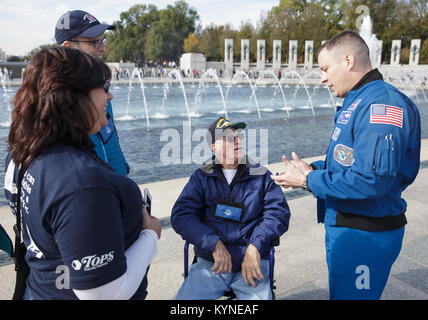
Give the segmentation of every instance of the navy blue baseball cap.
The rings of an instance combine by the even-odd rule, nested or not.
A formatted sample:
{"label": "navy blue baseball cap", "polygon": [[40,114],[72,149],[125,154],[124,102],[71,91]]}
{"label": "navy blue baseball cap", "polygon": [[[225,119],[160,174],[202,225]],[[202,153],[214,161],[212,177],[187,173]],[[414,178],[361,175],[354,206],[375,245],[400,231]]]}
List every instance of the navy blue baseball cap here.
{"label": "navy blue baseball cap", "polygon": [[88,38],[95,38],[103,34],[107,30],[114,30],[117,28],[113,25],[105,24],[100,23],[95,17],[87,12],[79,10],[75,10],[73,11],[69,11],[64,14],[58,19],[55,30],[55,37],[57,44],[61,44],[65,41],[70,40],[78,36]]}
{"label": "navy blue baseball cap", "polygon": [[224,117],[220,117],[209,126],[206,137],[206,141],[210,144],[214,144],[216,140],[220,138],[224,135],[226,130],[231,128],[238,129],[245,129],[246,125],[244,122],[240,122],[233,124],[227,119]]}

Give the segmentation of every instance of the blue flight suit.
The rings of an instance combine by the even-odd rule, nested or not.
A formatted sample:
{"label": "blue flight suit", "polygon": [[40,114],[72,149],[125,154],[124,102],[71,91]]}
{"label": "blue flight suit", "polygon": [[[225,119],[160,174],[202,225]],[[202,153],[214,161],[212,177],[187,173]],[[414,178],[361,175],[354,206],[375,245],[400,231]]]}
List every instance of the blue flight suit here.
{"label": "blue flight suit", "polygon": [[116,128],[114,124],[113,113],[111,102],[112,101],[108,101],[108,105],[106,109],[107,113],[108,123],[106,127],[102,128],[100,132],[91,136],[91,140],[95,145],[95,151],[99,158],[112,167],[116,173],[125,176],[129,175],[130,167],[126,161],[120,146]]}
{"label": "blue flight suit", "polygon": [[367,73],[346,96],[335,116],[335,125],[328,148],[325,161],[316,161],[310,165],[315,169],[308,175],[308,187],[317,199],[318,222],[324,222],[326,231],[326,255],[329,273],[330,299],[379,299],[386,284],[391,267],[400,252],[406,219],[404,214],[408,205],[400,195],[415,179],[419,169],[420,159],[421,127],[418,109],[410,99],[390,84],[385,83],[380,72],[376,69]]}

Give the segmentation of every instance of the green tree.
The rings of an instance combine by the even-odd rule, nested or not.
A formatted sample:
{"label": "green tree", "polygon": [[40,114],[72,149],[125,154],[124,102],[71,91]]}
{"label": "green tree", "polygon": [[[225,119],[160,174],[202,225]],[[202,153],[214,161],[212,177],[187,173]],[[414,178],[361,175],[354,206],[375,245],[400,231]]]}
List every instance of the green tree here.
{"label": "green tree", "polygon": [[225,44],[225,39],[233,39],[233,60],[236,61],[240,61],[240,43],[238,46],[238,41],[240,41],[239,34],[237,30],[233,29],[234,28],[230,25],[232,24],[227,24],[223,26],[222,27],[222,34],[220,37],[220,51],[222,56],[222,60],[224,60]]}
{"label": "green tree", "polygon": [[428,64],[428,39],[425,39],[422,44],[420,53],[419,62],[421,64]]}
{"label": "green tree", "polygon": [[7,62],[19,62],[23,60],[18,56],[14,55],[13,55],[11,56],[10,56],[7,58]]}
{"label": "green tree", "polygon": [[[207,60],[215,61],[219,61],[223,60],[223,56],[222,47],[224,50],[224,26],[215,26],[213,23],[204,29],[201,34],[200,39],[200,50],[205,56]],[[222,44],[222,39],[223,41],[223,47]]]}
{"label": "green tree", "polygon": [[411,10],[413,14],[412,20],[409,24],[411,27],[412,38],[416,38],[427,39],[428,37],[428,0],[411,0],[410,3]]}
{"label": "green tree", "polygon": [[[161,20],[155,23],[148,34],[148,40],[146,44],[145,51],[146,56],[150,59],[157,60],[162,60],[164,59],[169,60],[173,59],[174,60],[177,56],[177,52],[178,46],[176,38],[165,19],[165,18],[161,19]],[[163,15],[161,12],[161,16]]]}
{"label": "green tree", "polygon": [[345,14],[346,0],[328,0],[324,1],[321,1],[320,5],[323,7],[324,11],[326,25],[325,26],[329,33],[327,37],[322,40],[326,40],[332,37],[344,29],[344,18]]}
{"label": "green tree", "polygon": [[304,9],[299,19],[297,35],[297,39],[302,42],[299,46],[298,52],[301,59],[304,59],[305,51],[304,53],[305,48],[304,43],[305,40],[314,40],[314,55],[318,49],[321,45],[322,40],[326,40],[329,39],[329,25],[326,21],[325,16],[325,10],[320,3],[313,2],[308,4]]}
{"label": "green tree", "polygon": [[[240,60],[241,44],[241,40],[244,39],[249,39],[250,41],[250,51],[249,53],[250,61],[256,61],[257,55],[257,37],[253,25],[248,21],[245,22],[241,22],[238,33],[239,41],[239,43],[237,43],[236,47],[238,47],[239,53],[239,58]],[[267,50],[266,53],[268,52]]]}
{"label": "green tree", "polygon": [[127,60],[140,62],[145,59],[144,52],[145,45],[147,41],[147,37],[153,23],[159,20],[159,12],[155,5],[145,5],[140,4],[132,6],[128,11],[120,13],[120,20],[115,22],[116,30],[107,33],[107,45],[108,49],[106,55],[108,61],[114,61]]}
{"label": "green tree", "polygon": [[[288,48],[290,40],[298,40],[298,52],[300,60],[303,60],[304,48],[304,40],[313,40],[307,35],[313,31],[318,32],[314,29],[319,28],[321,31],[325,29],[324,7],[320,6],[320,1],[281,0],[279,6],[273,7],[265,19],[259,34],[268,36],[267,40],[269,56],[272,54],[272,47],[273,40],[282,40],[282,61],[288,60]],[[312,21],[312,14],[316,14],[316,19]],[[318,20],[321,21],[322,28],[320,28]],[[324,38],[320,34],[319,38]]]}
{"label": "green tree", "polygon": [[[346,28],[358,31],[357,22],[362,13],[355,11],[359,5],[367,5],[373,25],[373,31],[379,39],[383,40],[383,61],[389,61],[392,39],[402,39],[402,48],[409,48],[411,39],[421,39],[425,46],[424,40],[428,38],[428,0],[323,0],[280,0],[278,5],[261,14],[256,26],[247,21],[242,22],[237,30],[228,24],[218,26],[211,24],[203,29],[200,24],[196,28],[195,24],[199,19],[196,10],[192,8],[184,1],[180,0],[160,11],[153,5],[136,5],[121,13],[119,21],[115,22],[117,29],[108,35],[108,49],[107,57],[109,61],[127,60],[138,61],[144,59],[160,59],[177,60],[184,50],[184,42],[186,38],[190,41],[189,33],[194,33],[200,40],[199,52],[203,52],[207,59],[220,61],[224,59],[224,39],[229,38],[234,40],[234,61],[240,60],[240,39],[250,39],[250,57],[254,61],[257,55],[257,39],[266,39],[266,58],[271,60],[273,40],[282,40],[283,46],[282,60],[287,61],[289,40],[299,40],[299,59],[303,60],[305,40],[314,40],[314,50],[318,50],[322,40],[327,40]],[[190,50],[186,44],[186,51]]]}
{"label": "green tree", "polygon": [[160,59],[177,60],[183,52],[184,39],[191,33],[195,32],[195,23],[199,18],[195,9],[189,7],[189,5],[184,1],[180,0],[175,2],[174,5],[168,5],[167,8],[159,12],[159,21],[154,22],[148,35],[148,41],[145,47],[145,53],[152,59]]}
{"label": "green tree", "polygon": [[200,50],[200,41],[198,37],[193,33],[190,33],[188,37],[184,40],[184,45],[183,47],[185,52],[190,53],[194,52],[193,53],[201,51]]}
{"label": "green tree", "polygon": [[37,47],[33,49],[26,55],[22,58],[22,62],[23,61],[27,60],[28,61],[36,54],[40,51],[46,48],[54,47],[58,45],[55,43],[53,44],[44,44]]}

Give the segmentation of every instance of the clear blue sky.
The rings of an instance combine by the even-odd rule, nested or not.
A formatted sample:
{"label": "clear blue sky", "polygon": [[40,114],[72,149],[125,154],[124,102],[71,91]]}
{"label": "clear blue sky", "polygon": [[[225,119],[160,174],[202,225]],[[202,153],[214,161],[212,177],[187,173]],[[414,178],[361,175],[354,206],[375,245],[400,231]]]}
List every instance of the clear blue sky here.
{"label": "clear blue sky", "polygon": [[[89,12],[102,22],[112,23],[119,19],[120,13],[127,10],[133,5],[139,3],[156,5],[161,10],[169,4],[174,4],[174,0],[154,0],[150,1],[126,0],[0,0],[0,48],[5,50],[7,55],[23,55],[40,45],[54,42],[54,27],[59,16],[69,10],[81,9]],[[188,4],[196,9],[200,17],[200,21],[204,27],[212,23],[217,25],[231,23],[237,28],[241,22],[250,20],[255,26],[262,11],[267,12],[274,6],[279,5],[279,0],[187,0]]]}

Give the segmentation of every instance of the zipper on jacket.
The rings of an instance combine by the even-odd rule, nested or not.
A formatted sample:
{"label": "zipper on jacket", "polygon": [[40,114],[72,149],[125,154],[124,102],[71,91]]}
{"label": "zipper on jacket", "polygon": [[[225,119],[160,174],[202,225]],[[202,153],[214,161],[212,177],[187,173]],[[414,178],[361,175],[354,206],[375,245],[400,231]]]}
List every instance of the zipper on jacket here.
{"label": "zipper on jacket", "polygon": [[375,165],[376,156],[378,141],[379,143],[379,138],[377,138],[374,150],[373,159],[372,166],[372,170],[374,171],[376,166]]}

